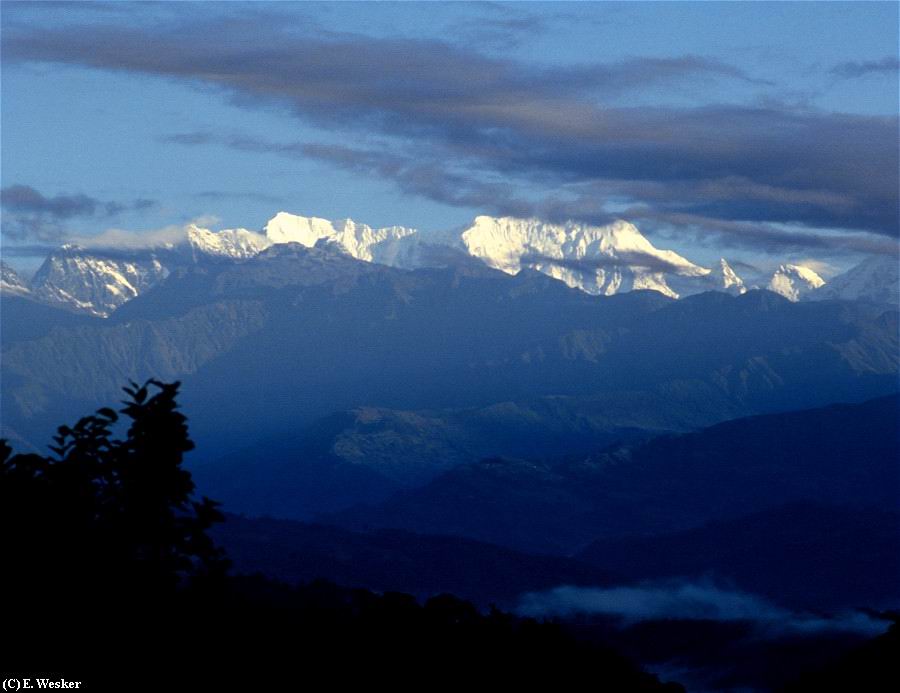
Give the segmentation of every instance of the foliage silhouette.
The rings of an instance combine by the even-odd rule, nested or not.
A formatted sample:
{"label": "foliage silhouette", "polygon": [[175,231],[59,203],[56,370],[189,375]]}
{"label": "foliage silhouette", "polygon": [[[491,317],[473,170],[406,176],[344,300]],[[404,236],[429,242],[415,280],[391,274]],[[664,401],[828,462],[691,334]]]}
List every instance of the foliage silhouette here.
{"label": "foliage silhouette", "polygon": [[855,691],[864,691],[874,693],[897,691],[900,685],[900,613],[890,612],[882,614],[894,621],[887,632],[852,650],[820,670],[807,673],[783,688],[784,693],[811,693]]}
{"label": "foliage silhouette", "polygon": [[152,601],[164,599],[187,581],[224,572],[226,559],[207,536],[206,530],[222,517],[213,501],[193,498],[194,486],[190,473],[182,467],[184,454],[193,448],[184,415],[177,411],[178,383],[166,384],[151,380],[144,385],[124,388],[128,396],[120,413],[131,422],[123,439],[112,437],[120,415],[106,407],[70,426],[60,426],[48,457],[32,454],[14,455],[6,441],[0,441],[0,520],[6,528],[2,540],[3,555],[17,557],[15,571],[4,571],[5,588],[23,596],[38,594],[63,606],[75,599],[91,600],[135,592]]}

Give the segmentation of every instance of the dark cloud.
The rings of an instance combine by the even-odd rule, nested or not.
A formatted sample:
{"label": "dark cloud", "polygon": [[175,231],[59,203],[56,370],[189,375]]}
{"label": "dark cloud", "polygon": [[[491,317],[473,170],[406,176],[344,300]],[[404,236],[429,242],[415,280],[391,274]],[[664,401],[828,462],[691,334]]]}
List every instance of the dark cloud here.
{"label": "dark cloud", "polygon": [[493,49],[507,49],[512,46],[518,46],[546,34],[555,29],[565,31],[567,27],[577,23],[581,25],[601,25],[605,22],[590,12],[585,13],[571,10],[576,9],[571,4],[566,6],[568,10],[557,10],[546,5],[541,6],[538,12],[533,12],[527,3],[482,2],[469,4],[469,17],[455,21],[448,26],[445,33],[450,41],[462,45],[476,45]]}
{"label": "dark cloud", "polygon": [[491,11],[486,14],[456,22],[448,28],[448,36],[457,43],[475,44],[495,48],[506,48],[520,45],[527,39],[536,37],[548,31],[555,19],[546,15],[530,14],[509,6],[481,6]]}
{"label": "dark cloud", "polygon": [[686,80],[726,79],[764,87],[767,83],[734,67],[699,56],[636,59],[605,65],[543,66],[498,58],[439,41],[387,39],[347,35],[310,35],[261,15],[250,24],[229,19],[141,27],[86,27],[81,31],[20,27],[8,31],[2,46],[4,60],[54,61],[182,79],[219,87],[242,106],[276,105],[319,127],[358,134],[365,145],[272,144],[250,137],[217,138],[205,132],[174,135],[168,141],[195,146],[217,141],[241,150],[310,158],[395,182],[402,190],[448,204],[518,215],[545,213],[587,221],[610,217],[604,206],[606,199],[650,207],[659,218],[686,215],[716,235],[750,221],[747,242],[778,243],[779,233],[760,234],[756,231],[778,223],[863,231],[898,238],[898,118],[834,114],[788,106],[624,107],[613,98]]}
{"label": "dark cloud", "polygon": [[677,229],[682,235],[688,234],[699,240],[712,236],[718,244],[726,247],[759,250],[775,254],[815,250],[823,254],[840,255],[846,251],[867,254],[893,255],[897,253],[897,240],[875,234],[863,233],[846,233],[790,229],[771,224],[752,222],[732,221],[690,214],[661,212],[646,208],[632,208],[623,212],[622,216],[641,224],[641,228],[652,232],[659,229]]}
{"label": "dark cloud", "polygon": [[839,64],[832,68],[831,73],[839,77],[846,78],[856,78],[874,74],[882,74],[896,77],[896,75],[900,69],[900,60],[895,56],[888,56],[879,60],[846,62]]}
{"label": "dark cloud", "polygon": [[[767,186],[756,186],[741,180],[701,181],[694,184],[626,183],[611,181],[567,188],[569,195],[547,195],[531,201],[516,196],[516,187],[507,183],[483,181],[477,174],[465,170],[454,172],[441,162],[429,161],[426,154],[402,154],[396,151],[354,149],[350,147],[299,142],[287,143],[270,142],[246,136],[217,137],[209,136],[187,139],[291,158],[320,160],[341,168],[370,176],[393,180],[403,192],[419,195],[451,205],[469,207],[500,216],[535,217],[560,224],[573,219],[600,226],[621,217],[640,223],[642,230],[652,235],[656,232],[674,231],[697,242],[714,238],[718,244],[728,247],[780,253],[816,250],[829,254],[839,254],[843,251],[876,254],[895,254],[896,242],[877,234],[788,229],[762,221],[737,221],[699,214],[664,210],[669,195],[684,200],[694,186],[711,199],[727,198],[742,189],[762,202],[770,198],[785,204],[785,195],[796,206],[808,198],[816,199],[815,193],[779,191]],[[637,205],[615,213],[606,210],[604,194],[638,196],[651,201],[653,205]],[[648,268],[659,266],[653,259],[647,259]],[[634,257],[628,263],[639,265],[642,259]],[[660,267],[657,271],[671,271],[669,267]],[[552,260],[538,257],[535,262]],[[841,204],[840,197],[832,204]]]}
{"label": "dark cloud", "polygon": [[208,144],[214,142],[215,138],[211,133],[201,132],[194,132],[190,133],[178,133],[165,136],[160,139],[165,143],[170,143],[188,145]]}
{"label": "dark cloud", "polygon": [[74,195],[58,195],[54,197],[46,197],[32,187],[23,185],[13,185],[0,190],[0,205],[9,212],[43,214],[59,219],[66,219],[76,216],[91,216],[101,207],[102,203],[95,199],[82,194]]}
{"label": "dark cloud", "polygon": [[300,150],[304,157],[324,161],[341,168],[369,175],[393,180],[403,192],[428,198],[448,205],[480,209],[513,216],[526,217],[536,215],[535,205],[516,196],[515,186],[505,182],[486,181],[476,175],[470,175],[463,171],[455,171],[445,164],[425,157],[409,156],[378,150],[362,150],[336,145],[304,144]]}
{"label": "dark cloud", "polygon": [[64,236],[66,222],[75,218],[109,218],[127,211],[143,211],[156,205],[152,200],[140,199],[125,203],[99,200],[83,194],[46,196],[32,187],[24,185],[13,185],[0,189],[0,205],[4,211],[2,219],[2,234],[9,239],[20,241],[28,240],[42,242],[58,241]]}
{"label": "dark cloud", "polygon": [[754,274],[762,274],[763,270],[759,266],[740,260],[728,260],[729,265],[738,272],[748,272]]}

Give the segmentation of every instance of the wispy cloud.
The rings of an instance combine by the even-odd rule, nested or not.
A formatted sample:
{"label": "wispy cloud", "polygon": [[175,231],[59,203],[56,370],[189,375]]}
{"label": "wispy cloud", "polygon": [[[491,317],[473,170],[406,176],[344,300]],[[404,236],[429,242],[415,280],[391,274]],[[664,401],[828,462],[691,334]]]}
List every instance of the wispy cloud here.
{"label": "wispy cloud", "polygon": [[842,78],[856,78],[876,74],[896,77],[897,73],[900,72],[900,60],[895,56],[888,56],[879,60],[861,61],[853,61],[841,63],[833,67],[831,73]]}
{"label": "wispy cloud", "polygon": [[201,199],[205,199],[217,201],[221,200],[236,199],[250,200],[259,202],[277,204],[282,203],[286,200],[280,196],[263,193],[240,191],[210,190],[206,190],[195,194],[194,197]]}
{"label": "wispy cloud", "polygon": [[447,30],[448,35],[455,37],[457,43],[466,43],[490,47],[503,48],[520,45],[525,41],[546,33],[556,23],[569,19],[569,15],[558,13],[532,13],[517,5],[497,3],[481,3],[472,7],[481,11],[474,16],[451,23]]}
{"label": "wispy cloud", "polygon": [[779,254],[786,252],[808,252],[814,250],[830,254],[840,254],[846,252],[883,255],[896,255],[898,246],[896,240],[879,234],[796,230],[769,223],[736,221],[706,216],[673,212],[660,212],[647,207],[636,207],[625,210],[622,215],[651,231],[659,229],[667,230],[676,229],[683,236],[692,236],[698,241],[713,236],[718,244],[725,247],[749,249]]}
{"label": "wispy cloud", "polygon": [[2,222],[2,235],[14,240],[48,242],[61,239],[65,233],[65,222],[77,218],[110,218],[127,211],[145,210],[157,204],[151,200],[141,199],[128,202],[104,201],[82,194],[46,196],[34,188],[26,185],[17,184],[3,188],[0,192],[0,205],[4,211]]}

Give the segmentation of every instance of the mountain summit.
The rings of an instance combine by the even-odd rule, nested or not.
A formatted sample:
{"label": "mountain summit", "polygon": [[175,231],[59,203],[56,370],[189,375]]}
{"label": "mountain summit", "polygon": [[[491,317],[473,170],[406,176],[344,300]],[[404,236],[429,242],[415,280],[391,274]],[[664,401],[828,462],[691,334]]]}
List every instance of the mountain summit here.
{"label": "mountain summit", "polygon": [[446,246],[480,260],[490,267],[514,275],[524,268],[531,268],[589,293],[607,295],[635,289],[652,289],[671,297],[679,296],[666,282],[666,273],[687,277],[704,277],[711,271],[698,266],[674,252],[655,248],[634,225],[620,220],[605,226],[593,226],[573,223],[553,224],[536,219],[478,216],[469,226],[458,232],[424,234],[409,228],[397,226],[375,229],[348,219],[336,222],[280,212],[264,226],[265,238],[272,243],[297,242],[309,247],[322,239],[330,239],[357,259],[404,268],[415,268],[431,265],[430,255],[422,252],[423,246],[434,247]]}
{"label": "mountain summit", "polygon": [[863,299],[878,303],[895,304],[900,303],[900,259],[895,255],[870,257],[846,272],[833,278],[824,288],[811,297],[813,298],[855,300]]}
{"label": "mountain summit", "polygon": [[798,301],[825,285],[825,281],[812,269],[802,266],[791,264],[782,264],[777,269],[770,280],[766,288],[772,292],[777,293],[794,302]]}
{"label": "mountain summit", "polygon": [[411,267],[415,264],[409,254],[418,239],[416,229],[395,226],[376,229],[348,218],[336,222],[314,217],[304,217],[284,212],[280,212],[263,227],[267,242],[274,244],[294,242],[309,247],[324,239],[335,243],[351,256],[360,260],[401,267]]}
{"label": "mountain summit", "polygon": [[696,265],[674,252],[655,248],[633,224],[619,220],[605,226],[592,226],[573,223],[551,224],[535,219],[496,218],[480,215],[459,237],[459,242],[467,253],[480,259],[490,266],[510,274],[516,274],[524,267],[530,267],[588,293],[607,295],[635,289],[652,289],[674,298],[679,295],[666,284],[665,274],[669,273],[693,277],[705,276],[710,271]]}

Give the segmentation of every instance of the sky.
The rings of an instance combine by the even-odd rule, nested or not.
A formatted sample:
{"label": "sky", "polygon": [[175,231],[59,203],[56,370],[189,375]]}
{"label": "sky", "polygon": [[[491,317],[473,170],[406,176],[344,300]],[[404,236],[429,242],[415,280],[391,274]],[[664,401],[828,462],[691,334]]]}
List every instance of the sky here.
{"label": "sky", "polygon": [[102,236],[152,241],[161,229],[194,221],[213,228],[260,228],[278,211],[336,219],[349,217],[373,226],[404,225],[427,232],[464,226],[479,213],[600,224],[622,217],[636,224],[655,244],[707,265],[721,256],[765,269],[790,260],[832,275],[873,254],[896,254],[898,246],[898,3],[742,3],[688,2],[469,3],[5,2],[0,3],[0,198],[3,260],[28,272],[52,246],[116,229],[127,232]]}

